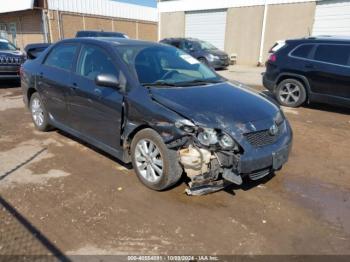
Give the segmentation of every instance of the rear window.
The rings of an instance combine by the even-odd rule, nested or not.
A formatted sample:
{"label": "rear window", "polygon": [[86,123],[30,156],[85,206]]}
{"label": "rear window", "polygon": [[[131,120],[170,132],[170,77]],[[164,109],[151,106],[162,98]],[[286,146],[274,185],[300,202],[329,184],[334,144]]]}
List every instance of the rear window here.
{"label": "rear window", "polygon": [[316,50],[315,54],[314,59],[318,61],[330,63],[340,65],[349,65],[350,49],[350,45],[319,45]]}
{"label": "rear window", "polygon": [[291,55],[295,57],[306,58],[308,57],[310,53],[314,46],[315,45],[307,44],[308,45],[304,44],[305,45],[301,45],[296,48],[291,54]]}

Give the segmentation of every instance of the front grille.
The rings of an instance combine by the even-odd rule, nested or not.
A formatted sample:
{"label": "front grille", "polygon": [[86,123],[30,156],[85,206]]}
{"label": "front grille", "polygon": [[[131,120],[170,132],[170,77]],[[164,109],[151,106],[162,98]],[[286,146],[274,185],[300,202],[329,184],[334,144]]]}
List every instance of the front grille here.
{"label": "front grille", "polygon": [[254,132],[244,134],[244,135],[249,143],[253,146],[256,147],[260,147],[272,144],[279,138],[281,131],[281,126],[279,126],[279,130],[277,134],[275,135],[271,135],[269,130],[265,130]]}
{"label": "front grille", "polygon": [[4,56],[0,57],[0,64],[3,65],[20,65],[23,61],[24,60],[20,57],[13,57],[7,56]]}

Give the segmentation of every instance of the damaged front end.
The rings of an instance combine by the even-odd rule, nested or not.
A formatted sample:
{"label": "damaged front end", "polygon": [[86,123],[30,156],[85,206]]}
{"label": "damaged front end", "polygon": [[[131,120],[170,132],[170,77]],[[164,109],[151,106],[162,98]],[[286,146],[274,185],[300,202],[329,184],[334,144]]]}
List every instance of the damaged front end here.
{"label": "damaged front end", "polygon": [[[222,189],[229,184],[233,184],[242,185],[242,177],[238,174],[234,172],[238,168],[239,164],[240,156],[244,151],[232,137],[220,130],[216,129],[196,127],[191,121],[183,120],[175,124],[177,128],[183,130],[186,135],[180,139],[168,144],[172,149],[177,149],[180,163],[189,179],[189,188],[185,190],[188,195],[201,195],[215,192]],[[177,141],[182,141],[178,145]]]}

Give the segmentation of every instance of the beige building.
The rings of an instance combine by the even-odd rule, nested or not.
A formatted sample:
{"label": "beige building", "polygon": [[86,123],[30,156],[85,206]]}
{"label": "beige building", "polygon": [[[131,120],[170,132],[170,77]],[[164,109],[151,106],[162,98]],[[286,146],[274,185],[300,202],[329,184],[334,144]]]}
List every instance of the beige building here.
{"label": "beige building", "polygon": [[148,7],[127,4],[109,0],[2,0],[2,4],[0,7],[0,37],[7,38],[21,48],[25,47],[28,43],[55,42],[61,39],[74,37],[76,32],[80,30],[97,30],[122,32],[126,34],[131,38],[154,41],[158,40],[158,30],[157,19],[158,21],[157,9]]}
{"label": "beige building", "polygon": [[160,0],[158,4],[160,15],[160,38],[177,37],[193,37],[202,39],[210,42],[228,53],[237,55],[237,63],[241,64],[256,65],[267,60],[268,51],[276,41],[313,35],[327,34],[350,35],[350,0],[344,0],[246,0]]}

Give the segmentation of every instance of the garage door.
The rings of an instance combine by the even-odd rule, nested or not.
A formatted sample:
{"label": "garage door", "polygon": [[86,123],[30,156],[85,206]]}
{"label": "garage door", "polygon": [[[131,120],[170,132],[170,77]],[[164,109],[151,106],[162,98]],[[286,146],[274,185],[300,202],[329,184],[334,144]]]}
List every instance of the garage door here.
{"label": "garage door", "polygon": [[196,38],[207,41],[211,43],[220,49],[224,49],[225,36],[226,24],[226,10],[215,10],[213,11],[205,11],[187,12],[186,15],[185,33],[186,37],[191,37]]}
{"label": "garage door", "polygon": [[313,32],[313,35],[350,35],[350,1],[340,0],[333,0],[331,1],[321,1],[317,3],[315,17]]}

